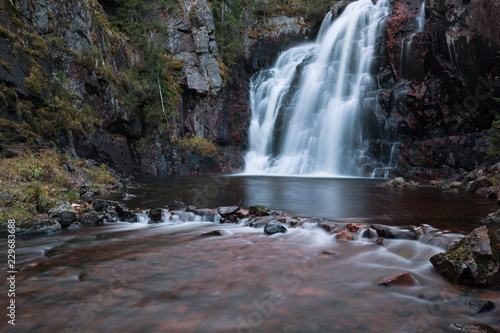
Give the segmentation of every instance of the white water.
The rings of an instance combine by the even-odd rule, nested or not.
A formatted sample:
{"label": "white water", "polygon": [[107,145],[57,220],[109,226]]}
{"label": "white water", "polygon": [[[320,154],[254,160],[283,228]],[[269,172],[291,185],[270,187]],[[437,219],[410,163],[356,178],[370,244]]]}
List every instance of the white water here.
{"label": "white water", "polygon": [[[245,174],[258,175],[324,175],[335,176],[360,175],[360,166],[355,164],[356,153],[363,140],[360,119],[362,104],[374,87],[370,73],[376,40],[380,34],[389,10],[389,0],[379,0],[375,6],[371,0],[360,0],[349,5],[340,16],[330,23],[331,13],[326,17],[315,42],[293,48],[281,54],[273,68],[260,72],[252,79],[250,92],[252,115],[249,138],[250,149],[246,156],[246,165]],[[276,134],[276,128],[281,128],[281,140]]]}
{"label": "white water", "polygon": [[410,59],[412,52],[412,44],[415,34],[423,32],[425,27],[425,0],[421,4],[418,15],[416,18],[417,28],[415,32],[407,39],[402,37],[402,43],[400,60],[400,64],[401,78],[406,78],[406,74],[405,67],[410,66],[405,63]]}

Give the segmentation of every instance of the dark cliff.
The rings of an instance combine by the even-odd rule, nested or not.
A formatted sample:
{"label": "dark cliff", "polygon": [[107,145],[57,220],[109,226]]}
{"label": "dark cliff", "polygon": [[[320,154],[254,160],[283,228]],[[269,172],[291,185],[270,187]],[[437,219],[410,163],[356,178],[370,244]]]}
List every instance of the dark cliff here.
{"label": "dark cliff", "polygon": [[398,172],[406,177],[421,180],[453,177],[464,171],[473,169],[488,161],[485,153],[491,148],[485,138],[485,132],[500,109],[500,104],[494,99],[500,96],[500,2],[493,0],[425,0],[425,24],[423,32],[417,32],[417,16],[422,2],[418,0],[391,1],[392,9],[386,24],[385,41],[379,51],[382,56],[378,62],[378,71],[383,90],[379,95],[381,108],[373,114],[372,120],[384,134],[379,138],[401,143]]}
{"label": "dark cliff", "polygon": [[237,10],[242,22],[236,35],[242,50],[232,51],[236,56],[229,65],[224,64],[229,51],[220,54],[221,46],[217,44],[214,17],[211,5],[207,0],[186,1],[166,0],[133,1],[113,0],[74,0],[62,2],[49,0],[0,0],[0,116],[21,123],[26,123],[46,141],[52,141],[71,154],[103,162],[126,174],[178,174],[234,172],[242,168],[250,113],[247,94],[249,78],[256,70],[266,66],[283,47],[311,36],[314,27],[299,16],[292,17],[279,13],[262,17],[255,17],[255,11],[237,9],[224,4],[222,15],[228,16]]}

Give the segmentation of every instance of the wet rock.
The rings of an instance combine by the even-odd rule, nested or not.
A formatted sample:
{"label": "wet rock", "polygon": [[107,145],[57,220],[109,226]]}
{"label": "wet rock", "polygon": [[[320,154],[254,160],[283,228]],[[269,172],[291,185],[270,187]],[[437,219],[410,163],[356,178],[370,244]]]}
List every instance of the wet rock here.
{"label": "wet rock", "polygon": [[60,203],[59,205],[49,210],[48,216],[53,219],[60,223],[61,227],[64,229],[66,228],[74,222],[77,221],[76,213],[72,206],[68,203]]}
{"label": "wet rock", "polygon": [[276,222],[276,221],[273,217],[267,216],[264,216],[260,217],[256,217],[251,219],[248,224],[250,227],[259,228],[267,226],[268,224]]}
{"label": "wet rock", "polygon": [[72,223],[69,227],[68,225],[67,230],[79,230],[83,228],[83,225],[79,222],[76,222]]}
{"label": "wet rock", "polygon": [[452,323],[454,324],[450,324],[446,327],[447,331],[451,332],[472,333],[496,333],[496,331],[490,326],[485,324],[471,323]]}
{"label": "wet rock", "polygon": [[232,214],[236,214],[238,212],[239,208],[238,206],[226,206],[224,207],[219,207],[218,210],[219,214],[223,217],[226,217]]}
{"label": "wet rock", "polygon": [[405,184],[405,179],[401,177],[397,177],[397,178],[390,180],[387,181],[379,185],[381,187],[399,187]]}
{"label": "wet rock", "polygon": [[481,177],[471,182],[467,185],[467,192],[472,193],[474,193],[481,189],[487,188],[491,186],[492,184],[490,180],[485,177]]}
{"label": "wet rock", "polygon": [[131,223],[135,223],[139,222],[139,218],[138,218],[137,214],[129,211],[124,211],[121,217],[122,221]]}
{"label": "wet rock", "polygon": [[264,233],[268,235],[270,235],[278,233],[286,233],[287,231],[286,227],[280,224],[269,224],[264,227]]}
{"label": "wet rock", "polygon": [[367,225],[359,223],[348,223],[346,227],[349,231],[354,233],[358,233],[358,231],[362,229],[366,229],[367,227]]}
{"label": "wet rock", "polygon": [[440,302],[448,304],[454,307],[459,310],[462,310],[472,315],[476,315],[480,313],[487,312],[494,310],[495,304],[488,300],[462,295],[450,298],[441,299]]}
{"label": "wet rock", "polygon": [[499,224],[500,222],[500,210],[498,210],[496,211],[491,213],[485,218],[481,220],[483,223],[488,224]]}
{"label": "wet rock", "polygon": [[85,208],[85,209],[81,211],[78,215],[77,221],[81,223],[83,226],[103,224],[103,220],[101,217],[94,209],[90,208]]}
{"label": "wet rock", "polygon": [[[34,236],[39,235],[48,234],[61,231],[62,228],[59,222],[49,218],[36,218],[29,220],[21,220],[15,222],[15,232],[16,236]],[[7,223],[0,223],[0,234],[5,237],[9,234],[8,225]]]}
{"label": "wet rock", "polygon": [[201,236],[222,236],[222,233],[218,230],[214,230],[206,233],[202,233]]}
{"label": "wet rock", "polygon": [[498,237],[484,226],[475,229],[456,244],[448,251],[437,254],[430,258],[431,263],[442,275],[453,281],[468,285],[489,286],[500,287],[500,264],[499,251],[500,247]]}
{"label": "wet rock", "polygon": [[266,216],[270,215],[270,210],[264,206],[260,205],[254,205],[249,208],[249,212],[251,215],[260,216]]}
{"label": "wet rock", "polygon": [[389,286],[414,286],[418,284],[417,282],[409,272],[399,272],[390,275],[381,280],[377,282],[378,285]]}
{"label": "wet rock", "polygon": [[186,212],[195,212],[197,208],[195,206],[191,205],[190,205],[186,207]]}
{"label": "wet rock", "polygon": [[385,240],[382,238],[378,238],[375,240],[375,244],[379,246],[385,246]]}
{"label": "wet rock", "polygon": [[220,216],[215,210],[206,208],[204,209],[198,209],[194,212],[195,214],[203,217],[206,221],[213,222],[217,222],[220,217]]}
{"label": "wet rock", "polygon": [[179,201],[173,201],[169,203],[168,202],[167,206],[169,210],[182,210],[186,209],[186,205],[183,202]]}
{"label": "wet rock", "polygon": [[237,216],[240,218],[248,218],[250,215],[249,211],[244,209],[239,209],[237,212]]}
{"label": "wet rock", "polygon": [[336,226],[333,226],[329,224],[324,223],[319,226],[327,232],[329,232]]}
{"label": "wet rock", "polygon": [[367,229],[363,231],[362,236],[364,238],[372,239],[375,238],[379,238],[377,232],[370,228],[367,228]]}
{"label": "wet rock", "polygon": [[347,240],[352,241],[356,239],[356,237],[354,235],[347,231],[342,231],[337,234],[336,234],[335,238],[341,240]]}
{"label": "wet rock", "polygon": [[108,200],[96,199],[91,202],[91,204],[95,211],[100,212],[106,212],[109,207],[113,207],[118,205],[119,204],[115,201]]}
{"label": "wet rock", "polygon": [[162,221],[162,216],[163,210],[160,208],[156,208],[158,209],[151,209],[148,215],[148,216],[151,220],[152,221],[156,223]]}
{"label": "wet rock", "polygon": [[382,225],[374,224],[373,224],[369,227],[374,230],[375,230],[378,236],[383,238],[392,239],[405,239],[416,240],[417,238],[416,233],[408,230],[403,230],[392,227]]}

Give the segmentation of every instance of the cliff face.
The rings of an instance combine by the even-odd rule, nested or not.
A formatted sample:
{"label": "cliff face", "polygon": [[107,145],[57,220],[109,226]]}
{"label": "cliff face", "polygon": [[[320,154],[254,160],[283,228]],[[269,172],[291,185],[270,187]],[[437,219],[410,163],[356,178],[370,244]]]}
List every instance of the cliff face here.
{"label": "cliff face", "polygon": [[382,56],[378,63],[379,76],[384,90],[378,95],[381,107],[371,118],[382,130],[383,136],[394,142],[402,142],[398,170],[405,177],[417,179],[433,179],[451,177],[462,171],[473,169],[485,161],[486,153],[490,147],[485,138],[484,130],[488,129],[494,116],[500,109],[500,105],[493,99],[500,96],[500,3],[493,0],[425,0],[425,25],[422,32],[417,32],[417,18],[421,1],[417,0],[391,1],[392,10],[386,24],[385,41],[379,51]]}
{"label": "cliff face", "polygon": [[[242,168],[250,113],[247,94],[249,77],[257,70],[267,65],[283,47],[312,34],[314,26],[305,23],[302,18],[273,15],[264,20],[258,19],[249,10],[244,13],[244,28],[240,35],[244,49],[230,73],[223,63],[215,37],[215,27],[212,9],[206,0],[167,1],[168,6],[156,6],[155,1],[131,2],[126,5],[142,9],[149,4],[155,8],[146,19],[160,22],[144,34],[143,42],[117,28],[116,18],[124,4],[119,0],[72,0],[63,2],[51,0],[0,0],[0,116],[20,122],[25,122],[46,139],[54,141],[69,153],[103,162],[125,173],[173,174],[234,172]],[[154,61],[160,62],[163,67],[156,78],[153,74]],[[217,149],[214,155],[203,153],[215,144]],[[160,59],[154,58],[155,53],[149,49],[159,49]]]}

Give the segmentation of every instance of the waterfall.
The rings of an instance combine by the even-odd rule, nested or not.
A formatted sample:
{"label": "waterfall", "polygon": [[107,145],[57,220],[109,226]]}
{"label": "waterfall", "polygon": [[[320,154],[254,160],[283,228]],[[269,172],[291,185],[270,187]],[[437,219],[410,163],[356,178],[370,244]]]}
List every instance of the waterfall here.
{"label": "waterfall", "polygon": [[[406,67],[409,67],[405,62],[409,60],[411,56],[412,52],[412,45],[415,34],[418,33],[424,32],[425,24],[425,0],[423,0],[421,5],[419,9],[418,16],[416,17],[416,21],[417,27],[416,31],[409,36],[408,39],[402,38],[401,54],[400,59],[400,66],[401,78],[406,78],[411,74],[407,73]],[[407,71],[411,73],[413,71],[409,70]]]}
{"label": "waterfall", "polygon": [[377,37],[381,35],[383,26],[389,11],[389,0],[380,0],[375,4],[370,0],[359,0],[348,6],[339,17],[331,22],[331,12],[326,16],[315,42],[295,47],[281,54],[272,68],[259,72],[252,78],[250,96],[252,115],[249,136],[249,150],[245,158],[246,162],[245,174],[294,175],[326,175],[330,176],[361,175],[361,167],[356,162],[356,158],[363,141],[363,130],[360,115],[369,102],[375,100],[370,93],[377,88],[371,74],[371,69]]}

